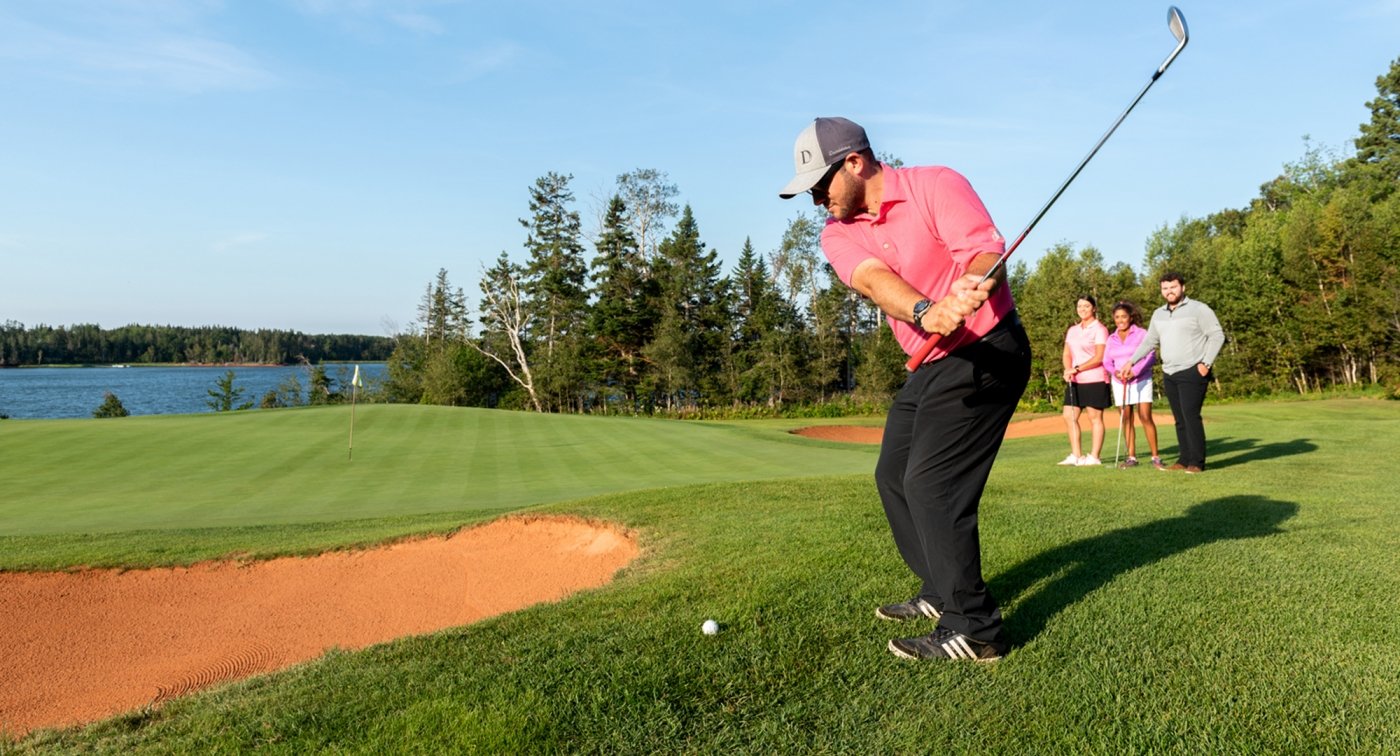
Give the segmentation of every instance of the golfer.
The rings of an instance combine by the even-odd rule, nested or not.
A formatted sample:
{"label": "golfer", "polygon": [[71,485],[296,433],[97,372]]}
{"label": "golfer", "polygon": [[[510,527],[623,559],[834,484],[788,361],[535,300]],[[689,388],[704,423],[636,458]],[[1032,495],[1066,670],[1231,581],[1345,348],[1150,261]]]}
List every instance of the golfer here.
{"label": "golfer", "polygon": [[1154,312],[1145,338],[1118,372],[1119,380],[1131,380],[1134,364],[1154,348],[1159,350],[1164,374],[1163,387],[1173,414],[1178,445],[1178,461],[1167,469],[1196,473],[1203,472],[1206,466],[1205,437],[1201,411],[1212,376],[1211,367],[1224,342],[1224,333],[1215,314],[1206,304],[1187,298],[1184,278],[1177,272],[1167,272],[1160,278],[1160,288],[1165,304]]}
{"label": "golfer", "polygon": [[[1153,390],[1152,369],[1155,362],[1155,352],[1149,351],[1138,363],[1129,363],[1128,359],[1148,333],[1141,325],[1141,316],[1137,307],[1129,301],[1120,301],[1112,308],[1112,318],[1115,328],[1109,336],[1104,355],[1104,368],[1111,376],[1111,394],[1120,414],[1120,432],[1125,432],[1127,439],[1127,457],[1119,468],[1137,467],[1135,417],[1142,425],[1150,448],[1152,466],[1159,470],[1164,468],[1159,454],[1157,430],[1152,414]],[[1131,376],[1127,381],[1120,380],[1116,374],[1120,368],[1128,365],[1132,367]]]}
{"label": "golfer", "polygon": [[798,135],[794,150],[796,176],[778,193],[784,200],[806,191],[830,216],[820,238],[824,254],[842,281],[880,306],[904,352],[913,355],[932,333],[943,336],[925,362],[909,375],[888,413],[875,479],[899,555],[921,584],[911,600],[877,608],[876,616],[891,620],[937,620],[933,633],[889,641],[888,649],[897,656],[913,659],[998,659],[1009,650],[1001,614],[982,577],[978,523],[980,498],[1006,429],[1030,376],[1030,348],[1001,269],[988,282],[977,283],[1004,249],[1004,240],[965,177],[946,167],[893,168],[876,160],[863,127],[843,118],[817,118]]}
{"label": "golfer", "polygon": [[[1063,411],[1070,447],[1070,455],[1057,464],[1065,466],[1098,466],[1105,435],[1103,412],[1110,404],[1108,377],[1102,367],[1108,334],[1107,328],[1097,319],[1096,299],[1087,294],[1076,298],[1076,313],[1078,322],[1067,329],[1062,352],[1063,378],[1066,383]],[[1091,426],[1091,450],[1089,454],[1082,454],[1080,421],[1080,414],[1088,415]]]}

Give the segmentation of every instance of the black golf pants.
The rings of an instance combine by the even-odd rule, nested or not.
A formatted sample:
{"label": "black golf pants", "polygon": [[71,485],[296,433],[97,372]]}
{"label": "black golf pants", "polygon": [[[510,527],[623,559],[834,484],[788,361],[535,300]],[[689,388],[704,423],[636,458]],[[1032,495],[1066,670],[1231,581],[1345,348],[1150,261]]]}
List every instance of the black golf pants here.
{"label": "black golf pants", "polygon": [[1201,413],[1211,375],[1201,376],[1198,369],[1194,366],[1186,370],[1164,376],[1163,386],[1173,414],[1178,447],[1178,464],[1205,469],[1205,445],[1206,441]]}
{"label": "black golf pants", "polygon": [[1029,379],[1030,347],[1024,330],[1014,312],[980,340],[912,373],[890,408],[876,470],[876,482],[898,551],[911,571],[921,580],[920,595],[942,610],[941,625],[980,641],[1003,642],[1002,620],[998,606],[986,587],[981,571],[978,513],[979,501],[1008,424]]}

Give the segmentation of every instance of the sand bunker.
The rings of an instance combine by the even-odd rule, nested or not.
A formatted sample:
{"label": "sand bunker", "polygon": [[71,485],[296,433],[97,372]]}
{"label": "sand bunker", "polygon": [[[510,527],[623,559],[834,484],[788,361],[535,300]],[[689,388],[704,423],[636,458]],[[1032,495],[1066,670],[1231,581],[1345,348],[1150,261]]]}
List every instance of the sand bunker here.
{"label": "sand bunker", "polygon": [[[880,444],[883,433],[882,427],[844,426],[833,425],[829,426],[815,426],[798,429],[791,432],[805,437],[823,440],[852,443]],[[1016,438],[1067,432],[1063,416],[1052,416],[1013,422],[1007,428],[1005,438]],[[1117,410],[1107,410],[1104,419],[1110,434],[1115,433],[1119,420]],[[1173,421],[1172,415],[1154,413],[1153,418],[1157,425],[1171,426]],[[1080,418],[1081,429],[1088,430],[1088,419]],[[1145,448],[1140,439],[1140,448]]]}
{"label": "sand bunker", "polygon": [[89,722],[162,701],[216,683],[272,671],[315,658],[331,648],[356,649],[405,636],[459,626],[605,584],[640,552],[627,533],[571,519],[516,517],[460,532],[450,537],[415,540],[376,549],[246,563],[214,562],[174,569],[92,570],[58,573],[0,573],[0,732],[13,738],[37,729]]}

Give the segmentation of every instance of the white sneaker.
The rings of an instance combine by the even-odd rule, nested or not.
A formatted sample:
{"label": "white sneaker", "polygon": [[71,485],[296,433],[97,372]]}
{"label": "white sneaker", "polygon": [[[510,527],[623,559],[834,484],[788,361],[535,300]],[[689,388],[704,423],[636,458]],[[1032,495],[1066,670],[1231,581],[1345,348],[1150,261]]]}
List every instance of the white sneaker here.
{"label": "white sneaker", "polygon": [[1076,466],[1082,463],[1080,458],[1072,454],[1070,454],[1062,461],[1056,464],[1060,466]]}
{"label": "white sneaker", "polygon": [[1102,464],[1100,459],[1091,455],[1087,455],[1080,458],[1077,462],[1077,466],[1098,466]]}

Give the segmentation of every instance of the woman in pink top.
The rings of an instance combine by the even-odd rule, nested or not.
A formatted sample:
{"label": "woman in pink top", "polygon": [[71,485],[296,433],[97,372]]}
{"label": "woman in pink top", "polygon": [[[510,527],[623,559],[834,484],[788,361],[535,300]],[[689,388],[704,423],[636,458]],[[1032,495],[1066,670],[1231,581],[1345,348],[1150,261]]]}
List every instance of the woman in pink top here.
{"label": "woman in pink top", "polygon": [[1152,415],[1153,389],[1152,379],[1155,351],[1149,351],[1133,368],[1132,376],[1126,384],[1115,377],[1118,370],[1126,365],[1147,334],[1146,329],[1142,328],[1140,311],[1131,302],[1119,301],[1112,310],[1115,331],[1109,336],[1102,367],[1112,376],[1111,389],[1113,400],[1120,412],[1120,422],[1126,429],[1128,455],[1121,468],[1137,467],[1134,420],[1134,414],[1140,419],[1151,451],[1151,464],[1158,469],[1164,468],[1159,455],[1157,429]]}
{"label": "woman in pink top", "polygon": [[[1107,328],[1096,319],[1096,301],[1092,296],[1082,295],[1076,301],[1076,312],[1080,321],[1068,329],[1062,356],[1064,370],[1063,377],[1067,384],[1063,414],[1066,423],[1071,452],[1059,465],[1065,466],[1092,466],[1101,464],[1100,455],[1105,435],[1103,411],[1111,404],[1107,373],[1102,366],[1108,334]],[[1082,454],[1080,420],[1081,413],[1088,415],[1091,425],[1091,454]]]}

